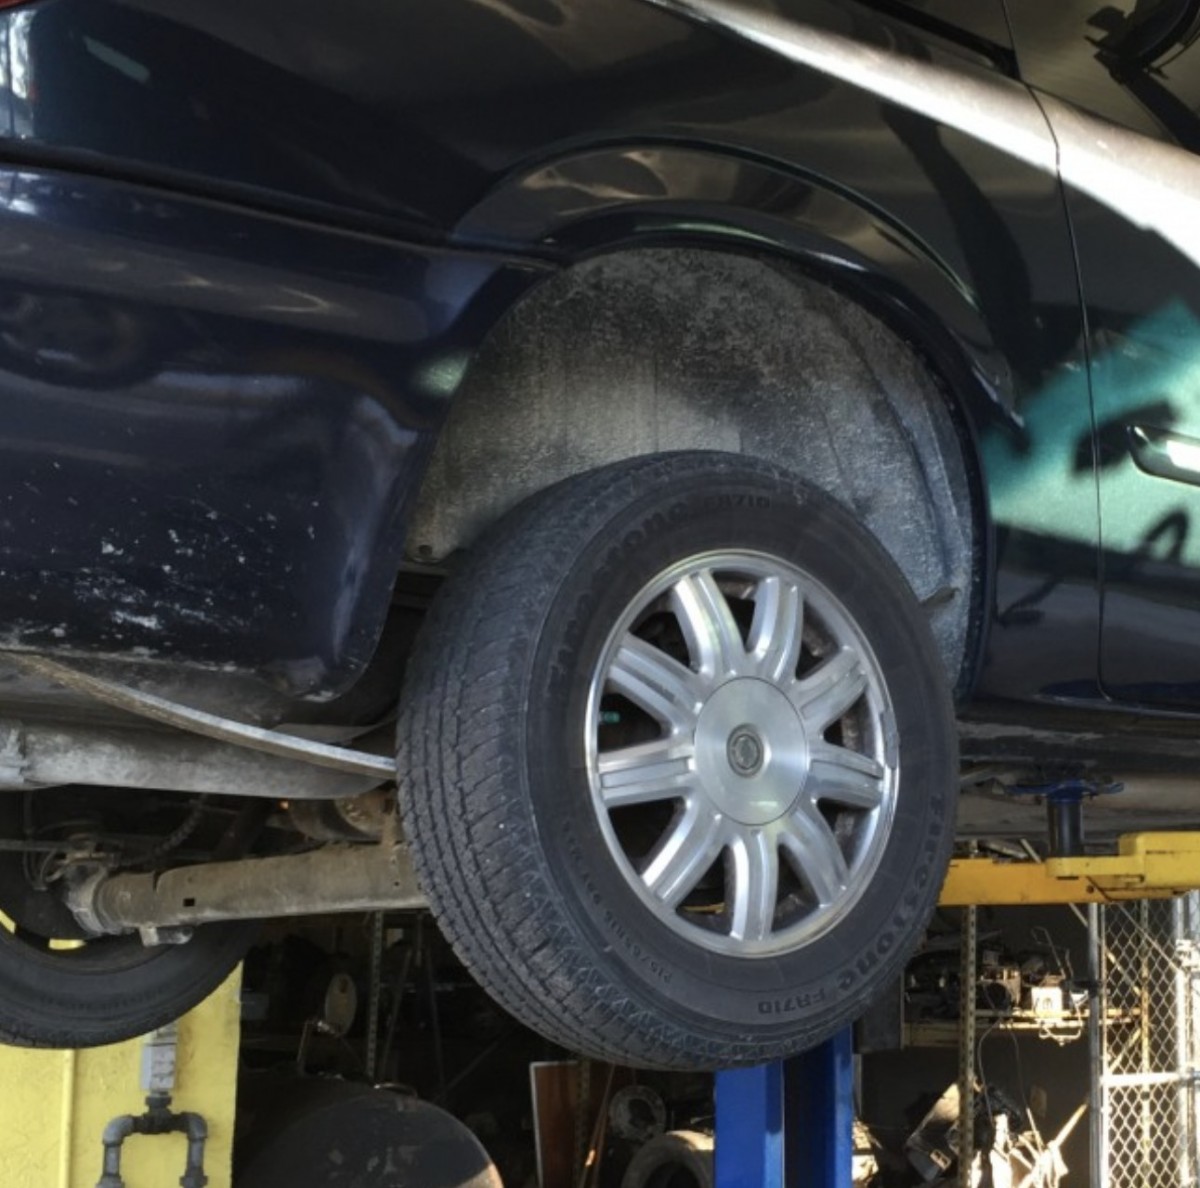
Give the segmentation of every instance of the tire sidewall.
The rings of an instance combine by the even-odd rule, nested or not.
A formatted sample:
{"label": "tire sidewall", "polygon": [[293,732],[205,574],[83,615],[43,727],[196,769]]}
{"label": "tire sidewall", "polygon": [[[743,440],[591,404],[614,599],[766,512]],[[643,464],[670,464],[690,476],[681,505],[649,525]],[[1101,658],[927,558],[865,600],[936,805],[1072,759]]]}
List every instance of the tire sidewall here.
{"label": "tire sidewall", "polygon": [[209,995],[233,970],[258,935],[256,922],[234,922],[201,926],[187,943],[143,951],[136,937],[112,938],[93,953],[43,953],[30,950],[10,934],[0,935],[0,1000],[5,1004],[0,1020],[0,1035],[6,1042],[37,1047],[88,1047],[128,1040],[182,1016]]}
{"label": "tire sidewall", "polygon": [[[733,1027],[743,1037],[762,1041],[806,1026],[824,1034],[840,1026],[893,975],[931,909],[945,866],[951,833],[948,791],[954,785],[956,749],[944,675],[915,600],[891,560],[841,506],[811,488],[742,471],[738,473],[694,473],[638,495],[598,528],[554,593],[527,676],[524,754],[531,822],[555,896],[613,982],[657,1013],[669,1012],[690,1029],[722,1037]],[[592,804],[583,745],[588,689],[612,626],[646,584],[676,561],[717,550],[755,550],[779,557],[802,569],[833,592],[870,642],[885,678],[893,705],[901,780],[891,830],[874,877],[844,917],[826,932],[790,954],[751,959],[730,957],[688,942],[654,917],[628,883],[610,853]]]}

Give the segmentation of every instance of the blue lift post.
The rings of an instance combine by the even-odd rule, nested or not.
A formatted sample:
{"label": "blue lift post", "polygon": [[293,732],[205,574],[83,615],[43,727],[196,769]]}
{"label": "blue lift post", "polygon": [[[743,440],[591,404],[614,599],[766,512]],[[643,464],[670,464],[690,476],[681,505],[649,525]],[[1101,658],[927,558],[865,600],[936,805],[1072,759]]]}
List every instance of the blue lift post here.
{"label": "blue lift post", "polygon": [[715,1088],[715,1188],[851,1188],[853,1105],[853,1053],[851,1029],[846,1029],[811,1051],[787,1061],[717,1073]]}

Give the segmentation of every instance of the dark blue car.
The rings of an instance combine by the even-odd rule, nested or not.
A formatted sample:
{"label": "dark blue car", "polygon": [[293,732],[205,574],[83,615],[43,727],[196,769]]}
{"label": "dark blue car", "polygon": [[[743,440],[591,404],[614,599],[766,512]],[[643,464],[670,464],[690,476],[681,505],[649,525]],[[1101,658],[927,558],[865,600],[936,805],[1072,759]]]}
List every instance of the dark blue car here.
{"label": "dark blue car", "polygon": [[910,0],[205,0],[8,0],[0,14],[0,903],[0,1038],[31,1046],[99,1044],[150,1029],[201,999],[242,956],[255,917],[427,902],[465,964],[511,1013],[563,1045],[608,1060],[670,1069],[750,1064],[804,1048],[840,1028],[897,976],[932,911],[952,842],[961,780],[1007,785],[1193,771],[1200,746],[1200,234],[1200,4],[1195,0]]}

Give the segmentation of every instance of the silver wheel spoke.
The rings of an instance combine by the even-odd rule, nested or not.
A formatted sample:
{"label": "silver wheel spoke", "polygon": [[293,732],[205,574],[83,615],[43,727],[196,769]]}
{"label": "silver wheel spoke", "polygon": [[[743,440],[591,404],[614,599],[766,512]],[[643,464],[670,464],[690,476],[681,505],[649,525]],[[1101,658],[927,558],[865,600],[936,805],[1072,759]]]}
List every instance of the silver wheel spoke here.
{"label": "silver wheel spoke", "polygon": [[798,810],[789,817],[779,840],[793,860],[792,864],[798,877],[805,883],[822,906],[832,903],[847,887],[850,877],[850,872],[836,838],[828,825],[817,812]]}
{"label": "silver wheel spoke", "polygon": [[683,577],[671,589],[671,601],[693,657],[701,673],[711,681],[719,681],[742,672],[746,665],[746,652],[739,629],[726,599],[709,569]]}
{"label": "silver wheel spoke", "polygon": [[747,649],[755,664],[760,676],[777,684],[784,684],[795,675],[801,645],[803,604],[798,585],[770,576],[760,581],[756,590],[754,615],[749,634]]}
{"label": "silver wheel spoke", "polygon": [[732,861],[732,892],[730,896],[731,923],[730,935],[734,940],[765,941],[771,935],[778,894],[779,857],[776,838],[770,830],[743,831],[730,846]]}
{"label": "silver wheel spoke", "polygon": [[633,635],[628,635],[618,650],[607,675],[607,684],[613,690],[623,695],[674,731],[683,732],[692,728],[704,699],[695,674],[661,650]]}
{"label": "silver wheel spoke", "polygon": [[866,688],[867,680],[860,658],[855,650],[844,646],[826,660],[815,670],[792,686],[792,700],[812,737],[820,737],[830,724],[842,716],[859,700]]}
{"label": "silver wheel spoke", "polygon": [[676,906],[693,890],[700,879],[713,864],[724,845],[724,819],[698,797],[689,802],[672,827],[665,835],[642,874],[642,879],[651,893],[670,907]]}
{"label": "silver wheel spoke", "polygon": [[602,753],[598,756],[599,792],[606,808],[611,809],[637,804],[648,803],[679,796],[691,788],[695,778],[694,763],[694,748],[690,741],[670,737]]}
{"label": "silver wheel spoke", "polygon": [[881,805],[884,794],[885,767],[872,757],[851,751],[846,748],[825,743],[813,746],[810,758],[809,780],[807,788],[811,802],[826,800],[857,809],[874,810]]}

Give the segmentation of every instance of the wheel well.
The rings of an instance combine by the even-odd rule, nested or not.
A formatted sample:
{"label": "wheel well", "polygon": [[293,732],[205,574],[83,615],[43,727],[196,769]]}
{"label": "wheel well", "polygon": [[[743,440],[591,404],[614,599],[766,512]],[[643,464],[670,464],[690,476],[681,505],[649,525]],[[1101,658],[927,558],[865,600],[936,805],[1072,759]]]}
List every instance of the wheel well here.
{"label": "wheel well", "polygon": [[977,531],[964,445],[937,379],[910,347],[861,306],[787,263],[723,251],[690,247],[637,249],[591,258],[544,282],[508,314],[481,348],[460,390],[432,458],[409,531],[408,550],[416,562],[437,562],[468,545],[500,515],[531,494],[563,478],[624,458],[668,450],[717,449],[765,458],[799,473],[847,505],[891,553],[927,610],[952,683],[960,682],[972,621]]}

